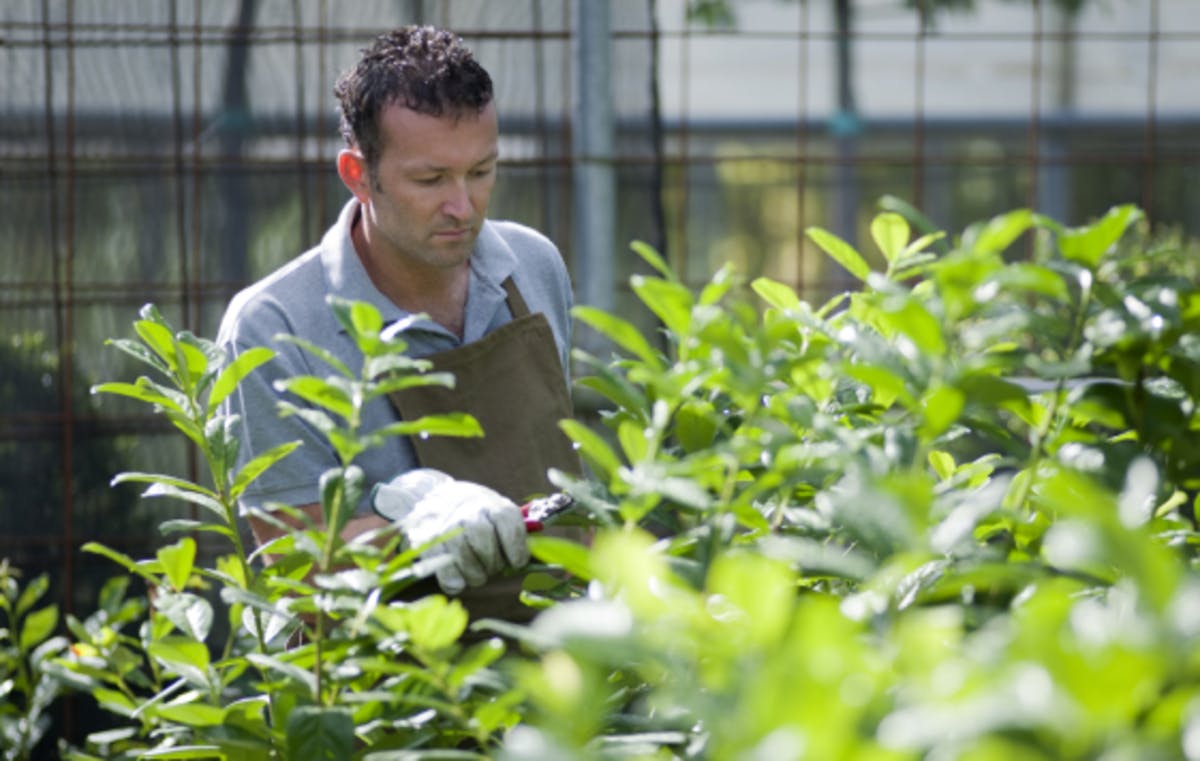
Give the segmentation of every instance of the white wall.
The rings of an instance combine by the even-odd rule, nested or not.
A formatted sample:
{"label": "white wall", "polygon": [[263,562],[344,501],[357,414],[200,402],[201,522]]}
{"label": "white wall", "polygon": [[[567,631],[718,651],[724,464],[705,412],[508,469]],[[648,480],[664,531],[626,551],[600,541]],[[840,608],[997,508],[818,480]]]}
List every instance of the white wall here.
{"label": "white wall", "polygon": [[[1066,36],[1063,15],[1044,1],[1040,19],[1032,1],[978,0],[975,13],[941,13],[929,35],[921,39],[916,13],[904,8],[899,0],[856,0],[855,83],[859,110],[864,116],[905,118],[921,112],[928,117],[1028,117],[1036,105],[1044,113],[1073,106],[1078,113],[1145,117],[1151,107],[1156,115],[1200,115],[1200,0],[1091,0],[1076,21],[1076,34]],[[694,26],[684,38],[684,0],[659,0],[662,41],[662,88],[667,117],[698,119],[747,118],[786,119],[828,117],[835,105],[833,0],[733,0],[738,21],[736,32],[714,32]],[[1061,73],[1072,55],[1076,74],[1064,83]]]}

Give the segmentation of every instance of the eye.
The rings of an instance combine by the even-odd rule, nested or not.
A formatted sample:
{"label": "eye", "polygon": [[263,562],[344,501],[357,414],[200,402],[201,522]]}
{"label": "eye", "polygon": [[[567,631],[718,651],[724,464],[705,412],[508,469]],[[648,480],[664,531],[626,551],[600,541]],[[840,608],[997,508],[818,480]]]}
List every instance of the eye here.
{"label": "eye", "polygon": [[435,175],[433,176],[422,176],[413,178],[413,180],[416,184],[424,186],[432,186],[437,184],[440,180],[440,176]]}

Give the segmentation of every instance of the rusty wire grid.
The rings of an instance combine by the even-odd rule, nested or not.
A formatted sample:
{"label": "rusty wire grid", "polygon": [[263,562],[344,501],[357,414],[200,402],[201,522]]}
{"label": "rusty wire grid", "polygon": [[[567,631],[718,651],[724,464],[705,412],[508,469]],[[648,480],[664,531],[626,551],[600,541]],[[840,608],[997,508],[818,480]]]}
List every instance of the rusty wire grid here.
{"label": "rusty wire grid", "polygon": [[[580,269],[572,246],[572,100],[572,0],[474,1],[188,0],[0,0],[0,322],[0,553],[30,574],[50,572],[65,609],[93,606],[98,580],[111,571],[79,553],[82,542],[97,539],[135,555],[156,546],[164,507],[107,484],[118,469],[165,470],[199,478],[196,458],[161,421],[132,406],[87,394],[96,381],[132,379],[138,371],[102,343],[107,337],[128,336],[139,305],[152,301],[177,325],[210,337],[231,294],[315,243],[346,196],[332,169],[339,141],[330,93],[335,76],[373,36],[397,24],[415,21],[449,25],[465,37],[495,77],[502,118],[502,168],[492,212],[537,226],[558,243],[573,273]],[[855,242],[884,194],[904,199],[947,230],[1024,205],[1077,224],[1117,203],[1139,203],[1165,235],[1200,236],[1200,5],[1192,0],[1104,0],[1065,17],[1050,0],[977,0],[974,13],[922,14],[901,0],[745,0],[730,3],[733,24],[689,20],[686,0],[613,0],[611,7],[617,225],[616,283],[639,267],[625,245],[637,238],[658,246],[688,282],[701,283],[723,262],[734,261],[745,276],[772,275],[816,300],[845,285],[842,274],[809,247],[803,230],[819,224]],[[631,295],[620,285],[614,299],[624,314],[636,311]]]}

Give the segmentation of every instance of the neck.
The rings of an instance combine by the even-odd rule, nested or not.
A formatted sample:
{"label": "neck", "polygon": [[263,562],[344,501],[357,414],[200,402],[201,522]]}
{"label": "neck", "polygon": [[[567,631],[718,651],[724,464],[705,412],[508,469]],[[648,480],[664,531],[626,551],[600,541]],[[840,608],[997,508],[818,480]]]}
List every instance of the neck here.
{"label": "neck", "polygon": [[451,268],[422,267],[400,257],[381,254],[370,240],[360,211],[352,226],[351,235],[355,250],[374,286],[398,307],[412,313],[423,313],[462,339],[470,271],[468,261]]}

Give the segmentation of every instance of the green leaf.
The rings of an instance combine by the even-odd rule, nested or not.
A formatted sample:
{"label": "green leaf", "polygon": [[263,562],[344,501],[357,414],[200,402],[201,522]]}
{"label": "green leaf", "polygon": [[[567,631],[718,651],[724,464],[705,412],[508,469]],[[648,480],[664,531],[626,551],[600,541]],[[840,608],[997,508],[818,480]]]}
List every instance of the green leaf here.
{"label": "green leaf", "polygon": [[168,721],[192,727],[213,727],[222,724],[225,713],[221,707],[197,703],[161,705],[151,709],[151,713]]}
{"label": "green leaf", "polygon": [[406,436],[419,435],[469,437],[481,437],[485,433],[475,416],[465,413],[446,413],[425,416],[411,421],[403,421],[383,427],[376,432],[381,437],[401,435]]}
{"label": "green leaf", "polygon": [[982,254],[1000,254],[1033,225],[1034,219],[1033,213],[1026,209],[1020,209],[993,218],[985,223],[971,228],[965,236],[967,246]]}
{"label": "green leaf", "polygon": [[494,663],[505,654],[505,646],[496,639],[488,639],[473,645],[458,658],[448,678],[448,682],[453,688],[457,689],[481,671]]}
{"label": "green leaf", "polygon": [[204,448],[207,443],[205,438],[203,429],[189,416],[185,413],[169,409],[164,411],[165,415],[180,432],[199,447]]}
{"label": "green leaf", "polygon": [[438,372],[436,373],[422,373],[388,377],[376,382],[365,396],[368,400],[413,387],[440,386],[447,388],[455,388],[455,378],[452,373]]}
{"label": "green leaf", "polygon": [[888,262],[895,263],[904,253],[910,237],[910,230],[908,222],[900,214],[893,212],[884,212],[875,216],[870,225],[870,232],[874,241]]}
{"label": "green leaf", "polygon": [[277,408],[281,417],[296,416],[327,437],[339,427],[332,417],[323,411],[300,406],[287,401],[278,401]]}
{"label": "green leaf", "polygon": [[623,408],[632,412],[644,410],[648,402],[640,390],[620,376],[613,373],[604,368],[599,368],[598,373],[581,377],[575,380],[576,385],[593,390],[618,407]]}
{"label": "green leaf", "polygon": [[620,468],[622,463],[612,449],[603,439],[600,435],[593,431],[584,424],[574,420],[564,420],[559,423],[560,427],[572,441],[578,445],[579,452],[597,472],[602,481],[608,482]]}
{"label": "green leaf", "polygon": [[309,341],[290,334],[282,334],[273,335],[274,341],[294,344],[325,362],[342,377],[348,379],[352,379],[356,376],[348,367],[329,351]]}
{"label": "green leaf", "polygon": [[18,597],[14,610],[15,616],[19,618],[33,608],[49,589],[50,584],[49,575],[43,574],[37,577],[27,584]]}
{"label": "green leaf", "polygon": [[[697,300],[697,304],[702,307],[714,306],[719,304],[726,295],[741,282],[735,277],[736,267],[731,263],[725,263],[702,289]],[[706,313],[713,314],[718,313],[710,310]]]}
{"label": "green leaf", "polygon": [[182,633],[198,641],[204,641],[210,632],[214,616],[213,608],[207,600],[192,594],[179,594],[169,593],[158,596],[155,601],[156,609]]}
{"label": "green leaf", "polygon": [[155,385],[142,378],[135,384],[119,382],[111,382],[94,385],[91,389],[92,394],[106,393],[123,396],[178,412],[183,414],[184,410],[180,405],[178,400],[161,392]]}
{"label": "green leaf", "polygon": [[[364,357],[380,356],[393,348],[380,335],[383,325],[382,317],[377,308],[367,302],[351,300],[329,295],[325,300],[332,310],[336,319],[355,343]],[[413,320],[419,319],[417,315],[413,315]]]}
{"label": "green leaf", "polygon": [[858,252],[848,243],[832,233],[816,227],[810,227],[805,230],[807,236],[820,248],[852,275],[864,283],[868,280],[870,273],[870,267]]}
{"label": "green leaf", "polygon": [[147,653],[171,673],[176,674],[193,686],[206,690],[211,688],[208,672],[210,661],[208,649],[204,643],[181,637],[168,637],[150,643],[147,647]]}
{"label": "green leaf", "polygon": [[244,493],[245,489],[273,465],[284,458],[302,444],[297,440],[278,445],[255,457],[244,465],[235,476],[230,495],[235,500]]}
{"label": "green leaf", "polygon": [[227,757],[218,745],[187,745],[143,752],[137,755],[137,759],[203,759],[207,761],[225,761]]}
{"label": "green leaf", "polygon": [[[944,234],[937,225],[908,202],[893,195],[885,195],[879,199],[879,208],[884,211],[889,211],[899,214],[906,219],[908,223],[922,233],[923,238],[930,236],[935,236],[931,242],[944,238]],[[947,246],[943,245],[940,253],[945,253]],[[910,245],[911,249],[918,250],[914,246]]]}
{"label": "green leaf", "polygon": [[958,418],[965,405],[965,396],[959,389],[952,386],[942,385],[937,385],[927,391],[922,400],[922,404],[924,411],[924,421],[921,427],[922,435],[929,438],[935,437],[946,431]]}
{"label": "green leaf", "polygon": [[92,696],[96,699],[98,704],[106,710],[121,716],[129,717],[133,716],[137,708],[137,704],[125,694],[116,690],[100,687],[91,689]]}
{"label": "green leaf", "polygon": [[275,388],[289,392],[312,404],[325,409],[348,421],[354,418],[354,406],[351,394],[345,386],[314,376],[299,376],[275,382]]}
{"label": "green leaf", "polygon": [[847,366],[845,371],[847,375],[860,381],[870,387],[872,392],[872,401],[884,407],[888,407],[898,399],[909,409],[914,409],[918,406],[904,379],[894,371],[875,365],[853,364]]}
{"label": "green leaf", "polygon": [[909,337],[922,352],[942,357],[947,351],[941,325],[925,306],[914,298],[905,299],[901,307],[888,313],[892,327]]}
{"label": "green leaf", "polygon": [[288,678],[305,688],[309,694],[315,694],[317,690],[317,681],[314,674],[299,666],[282,660],[276,657],[257,653],[250,653],[245,658],[260,668],[275,672]]}
{"label": "green leaf", "polygon": [[649,452],[649,442],[647,438],[647,427],[631,420],[623,420],[618,426],[617,432],[619,441],[627,461],[631,463],[636,463],[646,458]]}
{"label": "green leaf", "polygon": [[354,723],[349,713],[342,709],[311,706],[302,706],[294,709],[288,717],[286,727],[287,758],[309,761],[343,761],[352,757],[354,753]]}
{"label": "green leaf", "polygon": [[685,336],[691,334],[691,311],[693,304],[692,295],[685,286],[680,283],[642,276],[636,275],[630,278],[631,287],[647,307],[660,319],[667,329],[677,336]]}
{"label": "green leaf", "polygon": [[1091,269],[1095,269],[1101,260],[1123,236],[1130,226],[1142,218],[1142,213],[1136,206],[1124,205],[1111,208],[1105,216],[1090,226],[1068,230],[1060,236],[1059,243],[1063,256],[1070,260],[1078,262]]}
{"label": "green leaf", "polygon": [[156,556],[162,565],[164,572],[172,587],[177,591],[181,591],[185,588],[193,570],[196,553],[196,542],[189,537],[184,537],[178,543],[158,549]]}
{"label": "green leaf", "polygon": [[[118,727],[120,728],[89,733],[87,737],[88,742],[97,745],[103,745],[120,742],[134,737],[137,733],[137,727]],[[64,757],[64,761],[111,761],[106,759],[102,759],[89,755],[77,754],[73,751]]]}
{"label": "green leaf", "polygon": [[243,352],[220,372],[209,394],[208,403],[210,409],[218,407],[236,388],[243,379],[260,366],[275,356],[275,351],[261,347],[255,347]]}
{"label": "green leaf", "polygon": [[24,652],[28,652],[49,637],[54,631],[58,622],[58,606],[51,605],[34,611],[25,617],[20,628],[19,643],[19,649]]}
{"label": "green leaf", "polygon": [[179,358],[175,349],[176,341],[170,329],[163,324],[149,320],[139,320],[134,322],[134,330],[142,340],[167,366],[172,373],[180,371]]}
{"label": "green leaf", "polygon": [[400,353],[389,353],[378,356],[364,358],[362,377],[373,380],[392,374],[425,376],[442,375],[428,372],[433,364],[427,359],[414,358]]}
{"label": "green leaf", "polygon": [[152,367],[156,370],[165,375],[170,372],[168,366],[153,352],[148,349],[144,344],[128,339],[109,339],[105,343],[133,357],[139,361]]}
{"label": "green leaf", "polygon": [[227,517],[224,509],[220,502],[208,495],[194,490],[178,488],[171,484],[159,482],[151,484],[143,493],[142,497],[167,497],[176,498],[204,508],[223,520]]}
{"label": "green leaf", "polygon": [[928,456],[928,459],[931,467],[941,480],[945,480],[954,475],[956,465],[953,456],[945,451],[937,450],[931,450]]}
{"label": "green leaf", "polygon": [[701,452],[713,444],[719,425],[719,421],[714,405],[708,401],[696,399],[689,399],[681,405],[676,414],[675,425],[675,434],[684,450],[689,453]]}
{"label": "green leaf", "polygon": [[216,499],[216,493],[204,487],[187,480],[172,475],[137,471],[122,472],[113,478],[112,484],[133,483],[149,483],[154,484],[159,483],[172,486],[180,490],[191,491]]}
{"label": "green leaf", "polygon": [[140,576],[152,584],[157,585],[158,581],[157,577],[145,570],[141,565],[122,553],[118,552],[98,543],[90,542],[82,546],[83,551],[103,556],[117,563],[130,572]]}
{"label": "green leaf", "polygon": [[408,634],[412,646],[420,651],[430,653],[444,650],[454,645],[465,631],[469,621],[468,613],[460,601],[435,594],[421,598],[400,609],[402,626]]}
{"label": "green leaf", "polygon": [[184,333],[180,336],[185,340],[178,340],[176,344],[178,348],[179,364],[184,373],[185,386],[191,391],[198,380],[204,376],[208,370],[209,358],[207,354],[196,345],[197,339],[189,333]]}
{"label": "green leaf", "polygon": [[189,534],[196,532],[214,533],[229,538],[235,537],[235,532],[226,525],[187,519],[169,519],[160,522],[158,526],[159,532],[165,536],[176,533]]}
{"label": "green leaf", "polygon": [[712,565],[706,584],[707,591],[734,606],[743,614],[744,624],[739,627],[738,638],[747,638],[753,647],[770,647],[779,642],[792,619],[792,613],[796,604],[795,573],[784,563],[760,554],[728,554],[718,557]]}
{"label": "green leaf", "polygon": [[240,443],[237,432],[238,416],[215,414],[207,418],[205,425],[205,438],[208,444],[211,462],[218,472],[227,472],[233,462],[240,447]]}
{"label": "green leaf", "polygon": [[353,301],[349,306],[348,314],[350,323],[357,335],[365,336],[378,334],[382,330],[383,322],[381,315],[377,308],[365,301]]}
{"label": "green leaf", "polygon": [[936,254],[928,254],[922,253],[934,243],[945,237],[945,232],[941,231],[925,234],[908,244],[901,253],[899,265],[909,266],[909,260],[916,258],[920,255],[923,257],[922,262],[936,260]]}
{"label": "green leaf", "polygon": [[1021,407],[1028,405],[1028,393],[1018,385],[993,375],[985,374],[974,374],[962,378],[958,384],[969,402],[986,406],[996,406],[1007,405],[1015,403]]}
{"label": "green leaf", "polygon": [[1023,262],[1018,262],[1007,266],[996,272],[993,279],[1004,288],[1041,294],[1064,303],[1070,303],[1070,293],[1062,275],[1047,267]]}
{"label": "green leaf", "polygon": [[642,241],[635,240],[630,245],[632,250],[658,272],[663,278],[674,281],[677,279],[667,263],[653,247]]}
{"label": "green leaf", "polygon": [[638,329],[627,321],[596,308],[584,305],[573,307],[572,314],[578,319],[603,335],[628,352],[656,370],[662,370],[662,362],[657,351],[649,343]]}
{"label": "green leaf", "polygon": [[592,575],[588,548],[570,540],[546,535],[529,536],[528,543],[531,554],[539,561],[548,565],[559,567],[582,580],[591,580]]}
{"label": "green leaf", "polygon": [[800,308],[802,303],[794,289],[784,284],[765,277],[759,277],[751,282],[751,289],[771,306],[782,311],[792,311]]}
{"label": "green leaf", "polygon": [[293,616],[266,612],[246,606],[241,609],[241,624],[249,634],[255,637],[259,636],[261,627],[261,635],[264,641],[271,641],[295,622]]}
{"label": "green leaf", "polygon": [[324,522],[332,535],[339,535],[350,517],[354,506],[358,504],[362,493],[363,475],[361,468],[353,464],[345,468],[331,468],[322,473],[319,482],[319,490]]}

